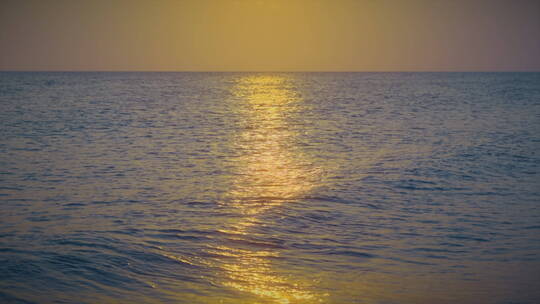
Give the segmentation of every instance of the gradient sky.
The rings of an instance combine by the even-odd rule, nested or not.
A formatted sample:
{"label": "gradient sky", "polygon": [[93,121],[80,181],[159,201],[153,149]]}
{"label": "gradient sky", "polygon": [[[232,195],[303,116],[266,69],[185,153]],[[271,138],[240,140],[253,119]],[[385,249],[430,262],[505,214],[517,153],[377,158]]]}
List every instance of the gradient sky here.
{"label": "gradient sky", "polygon": [[150,70],[183,71],[476,71],[510,70],[540,71],[540,1],[536,0],[315,0],[146,0],[0,0],[0,70]]}

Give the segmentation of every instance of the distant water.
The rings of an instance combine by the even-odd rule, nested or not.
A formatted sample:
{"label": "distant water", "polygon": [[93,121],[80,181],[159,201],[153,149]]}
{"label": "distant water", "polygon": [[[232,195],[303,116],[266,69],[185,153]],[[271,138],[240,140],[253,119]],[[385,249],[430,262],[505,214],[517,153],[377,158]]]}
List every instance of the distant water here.
{"label": "distant water", "polygon": [[0,73],[0,303],[449,303],[540,303],[540,73],[62,73],[9,73]]}

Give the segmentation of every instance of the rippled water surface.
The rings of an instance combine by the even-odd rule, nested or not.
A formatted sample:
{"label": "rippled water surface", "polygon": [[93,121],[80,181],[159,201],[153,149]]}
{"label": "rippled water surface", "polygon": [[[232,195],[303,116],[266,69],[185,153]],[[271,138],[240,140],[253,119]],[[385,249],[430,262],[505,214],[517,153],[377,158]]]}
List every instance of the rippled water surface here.
{"label": "rippled water surface", "polygon": [[540,73],[34,73],[0,73],[0,303],[540,303]]}

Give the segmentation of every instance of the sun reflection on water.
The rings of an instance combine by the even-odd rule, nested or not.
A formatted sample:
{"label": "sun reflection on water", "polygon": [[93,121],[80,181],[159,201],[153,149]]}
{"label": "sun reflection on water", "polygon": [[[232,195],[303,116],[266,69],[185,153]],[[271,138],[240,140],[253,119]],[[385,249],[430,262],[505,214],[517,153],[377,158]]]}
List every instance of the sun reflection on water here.
{"label": "sun reflection on water", "polygon": [[239,220],[220,232],[228,235],[226,245],[215,246],[209,249],[208,253],[223,257],[220,267],[224,273],[224,285],[256,297],[265,302],[282,303],[307,303],[320,302],[321,296],[312,291],[313,287],[307,282],[281,274],[274,268],[274,262],[281,256],[283,249],[280,245],[267,240],[268,235],[262,236],[253,231],[259,226],[272,224],[264,222],[262,216],[276,210],[285,203],[293,201],[308,193],[315,185],[317,171],[295,144],[297,135],[290,121],[304,106],[290,79],[283,76],[251,76],[240,79],[234,89],[237,110],[242,118],[241,127],[243,132],[237,135],[233,143],[241,153],[237,161],[239,167],[232,189],[224,203],[231,207],[239,216]]}

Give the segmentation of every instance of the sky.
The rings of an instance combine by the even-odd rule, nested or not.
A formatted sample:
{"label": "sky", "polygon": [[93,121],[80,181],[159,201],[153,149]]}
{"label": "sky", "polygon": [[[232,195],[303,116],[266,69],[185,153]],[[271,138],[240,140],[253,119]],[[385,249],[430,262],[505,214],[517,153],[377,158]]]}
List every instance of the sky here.
{"label": "sky", "polygon": [[153,71],[540,71],[540,1],[532,0],[176,0],[0,0],[0,70]]}

